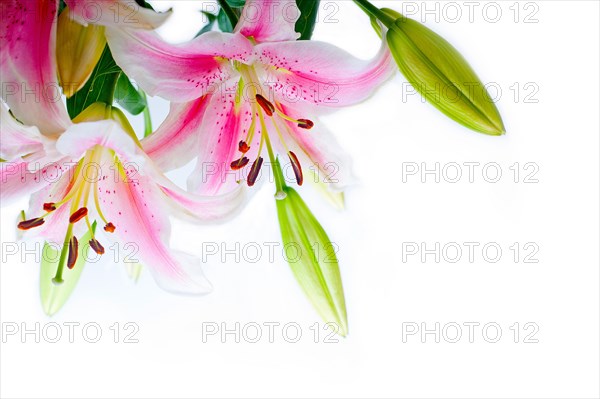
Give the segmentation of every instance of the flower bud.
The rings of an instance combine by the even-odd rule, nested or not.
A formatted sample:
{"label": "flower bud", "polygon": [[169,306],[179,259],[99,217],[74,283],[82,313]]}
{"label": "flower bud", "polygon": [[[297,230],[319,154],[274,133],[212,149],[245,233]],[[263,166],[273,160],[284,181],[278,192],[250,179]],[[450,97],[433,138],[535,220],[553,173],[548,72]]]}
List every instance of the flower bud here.
{"label": "flower bud", "polygon": [[491,97],[469,64],[453,46],[440,36],[420,23],[391,10],[383,9],[382,11],[396,20],[390,25],[386,35],[388,45],[402,73],[418,92],[442,112],[452,119],[473,130],[490,135],[502,135],[505,131],[501,117]]}
{"label": "flower bud", "polygon": [[297,192],[291,188],[284,185],[285,197],[276,201],[285,255],[295,277],[308,298],[325,322],[334,323],[338,334],[345,337],[348,331],[347,318],[343,288],[334,244],[331,243],[326,233]]}
{"label": "flower bud", "polygon": [[103,52],[106,42],[103,26],[89,24],[88,26],[84,26],[74,21],[70,15],[68,7],[65,8],[58,18],[57,37],[57,60],[59,77],[63,91],[68,99],[83,87],[91,75]]}

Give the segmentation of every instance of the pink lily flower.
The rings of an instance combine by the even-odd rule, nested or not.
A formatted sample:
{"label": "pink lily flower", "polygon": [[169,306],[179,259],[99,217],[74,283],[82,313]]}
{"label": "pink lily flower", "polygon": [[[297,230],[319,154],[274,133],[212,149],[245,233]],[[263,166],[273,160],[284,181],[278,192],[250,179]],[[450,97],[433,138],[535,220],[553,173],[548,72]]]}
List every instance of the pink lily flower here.
{"label": "pink lily flower", "polygon": [[[56,29],[58,0],[3,0],[0,6],[2,18],[0,29],[0,39],[2,46],[0,65],[2,72],[1,97],[8,105],[15,116],[26,125],[38,127],[45,136],[54,136],[66,130],[69,120],[66,110],[62,103],[61,88],[56,78],[57,74],[56,57]],[[85,25],[92,23],[115,27],[125,27],[143,30],[157,28],[170,16],[171,12],[157,13],[139,7],[135,8],[136,3],[128,0],[67,0],[71,13],[76,20]],[[37,106],[34,113],[32,110],[32,103]],[[128,15],[122,10],[130,10]]]}
{"label": "pink lily flower", "polygon": [[295,25],[300,13],[294,0],[248,0],[234,33],[209,32],[187,43],[175,45],[165,43],[156,33],[107,28],[106,36],[116,61],[148,94],[159,96],[173,102],[170,113],[158,130],[143,142],[145,152],[165,170],[178,168],[197,156],[197,166],[188,181],[188,188],[193,192],[212,195],[235,189],[243,179],[250,186],[254,185],[260,174],[265,146],[272,156],[272,148],[289,157],[291,170],[298,184],[302,184],[304,179],[302,165],[314,165],[320,169],[321,177],[337,172],[329,182],[332,189],[340,190],[352,180],[349,157],[341,149],[333,137],[314,117],[316,113],[358,103],[368,98],[376,88],[395,73],[396,67],[385,43],[374,58],[368,61],[361,60],[330,44],[314,41],[298,41]]}
{"label": "pink lily flower", "polygon": [[[151,270],[159,285],[168,290],[190,293],[206,293],[212,288],[199,269],[200,260],[170,248],[170,214],[198,221],[213,222],[233,214],[243,201],[243,191],[232,192],[221,198],[192,196],[168,180],[143,150],[125,116],[118,110],[101,103],[93,104],[72,122],[69,118],[61,98],[45,88],[60,89],[56,76],[56,26],[57,0],[13,1],[11,17],[0,22],[0,69],[3,89],[0,104],[0,177],[2,186],[0,197],[2,203],[32,193],[27,219],[20,222],[17,227],[33,236],[40,236],[50,242],[63,244],[63,261],[54,280],[60,284],[62,266],[73,267],[77,257],[78,239],[86,230],[91,231],[92,220],[96,220],[104,228],[106,239],[120,243],[130,243],[137,246],[139,260]],[[88,245],[99,254],[104,253],[104,247],[94,234]]]}

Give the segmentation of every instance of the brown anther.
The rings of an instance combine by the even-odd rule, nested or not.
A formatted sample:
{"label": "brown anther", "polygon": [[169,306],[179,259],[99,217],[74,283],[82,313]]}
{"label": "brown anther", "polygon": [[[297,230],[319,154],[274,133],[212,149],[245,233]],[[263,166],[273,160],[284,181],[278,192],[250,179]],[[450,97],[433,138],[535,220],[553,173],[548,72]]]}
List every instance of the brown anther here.
{"label": "brown anther", "polygon": [[249,187],[252,187],[255,183],[258,176],[263,163],[263,158],[259,156],[254,162],[252,166],[247,179],[247,183]]}
{"label": "brown anther", "polygon": [[257,93],[256,98],[256,99],[258,103],[263,109],[268,116],[272,116],[275,112],[275,108],[273,104],[261,95]]}
{"label": "brown anther", "polygon": [[72,225],[88,215],[88,210],[86,207],[82,207],[76,211],[70,216],[69,221]]}
{"label": "brown anther", "polygon": [[67,267],[72,270],[77,260],[78,256],[78,241],[77,239],[74,235],[69,242],[69,251],[67,263]]}
{"label": "brown anther", "polygon": [[301,165],[296,155],[291,151],[288,153],[292,166],[296,179],[298,185],[301,186],[303,183],[303,174],[302,170]]}
{"label": "brown anther", "polygon": [[110,222],[104,226],[104,230],[107,232],[112,233],[115,231],[116,227]]}
{"label": "brown anther", "polygon": [[309,130],[310,129],[313,127],[314,127],[314,122],[310,121],[312,120],[304,119],[298,119],[298,127]]}
{"label": "brown anther", "polygon": [[231,166],[232,170],[238,170],[244,167],[249,163],[249,159],[247,157],[243,157],[240,159],[232,162],[230,166]]}
{"label": "brown anther", "polygon": [[57,209],[55,203],[44,203],[43,206],[43,210],[47,212],[51,212]]}
{"label": "brown anther", "polygon": [[250,150],[250,146],[244,141],[240,141],[239,144],[239,151],[244,154],[248,152]]}
{"label": "brown anther", "polygon": [[32,219],[24,221],[18,223],[18,229],[23,230],[29,230],[29,229],[43,225],[46,221],[42,218],[35,218],[37,219]]}
{"label": "brown anther", "polygon": [[94,238],[92,238],[89,242],[91,248],[99,255],[103,255],[105,252],[105,250],[103,246]]}

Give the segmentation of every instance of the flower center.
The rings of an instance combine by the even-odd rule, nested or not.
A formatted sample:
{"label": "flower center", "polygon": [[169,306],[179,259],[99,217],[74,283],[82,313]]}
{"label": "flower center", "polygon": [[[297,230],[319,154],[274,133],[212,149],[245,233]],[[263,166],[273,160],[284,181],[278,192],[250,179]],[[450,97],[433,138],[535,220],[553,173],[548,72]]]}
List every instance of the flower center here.
{"label": "flower center", "polygon": [[17,223],[20,230],[28,230],[45,224],[45,218],[57,210],[70,205],[69,222],[56,276],[52,281],[58,284],[63,283],[62,274],[64,265],[71,269],[75,266],[79,251],[79,243],[73,232],[74,225],[84,220],[91,235],[90,246],[97,254],[101,255],[105,252],[104,248],[96,238],[89,217],[88,204],[92,202],[93,196],[93,205],[98,215],[104,223],[104,230],[110,233],[114,232],[116,228],[114,224],[106,220],[100,207],[98,182],[102,178],[100,162],[103,156],[110,155],[112,151],[104,147],[95,146],[86,151],[85,155],[77,164],[62,198],[59,202],[43,203],[43,209],[46,213],[38,217]]}
{"label": "flower center", "polygon": [[252,142],[258,122],[261,127],[261,138],[257,157],[252,164],[247,180],[248,187],[254,185],[263,164],[262,152],[264,143],[266,144],[272,164],[274,162],[270,140],[265,121],[266,117],[271,118],[272,125],[288,155],[298,185],[303,185],[303,176],[302,167],[296,154],[288,149],[282,133],[283,129],[289,130],[289,122],[293,123],[303,129],[310,129],[315,125],[310,119],[294,119],[285,113],[281,104],[275,100],[269,102],[262,87],[254,66],[242,64],[235,64],[242,77],[239,83],[240,94],[239,92],[236,101],[244,101],[240,93],[244,93],[243,86],[249,87],[251,94],[246,100],[250,103],[252,110],[252,120],[245,139],[239,142],[239,151],[243,155],[231,163],[231,169],[238,170],[249,164],[249,160],[245,155],[250,149],[248,143]]}

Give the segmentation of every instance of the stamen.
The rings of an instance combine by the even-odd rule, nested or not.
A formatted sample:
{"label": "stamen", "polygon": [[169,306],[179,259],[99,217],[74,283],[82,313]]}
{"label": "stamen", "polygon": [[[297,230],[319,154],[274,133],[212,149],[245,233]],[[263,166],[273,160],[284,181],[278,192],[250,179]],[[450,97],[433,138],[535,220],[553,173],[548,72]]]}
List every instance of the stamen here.
{"label": "stamen", "polygon": [[46,221],[42,218],[35,218],[37,219],[32,219],[24,221],[18,223],[18,229],[23,230],[29,230],[29,229],[43,225]]}
{"label": "stamen", "polygon": [[283,119],[290,122],[294,123],[298,125],[298,127],[305,129],[311,129],[314,125],[314,124],[311,120],[307,119],[299,119],[297,120],[289,116],[279,109],[279,107],[281,107],[281,104],[278,104],[279,106],[275,108],[276,113]]}
{"label": "stamen", "polygon": [[296,177],[297,184],[300,186],[303,184],[303,174],[302,170],[301,165],[296,155],[291,151],[290,150],[288,154],[292,165],[292,167]]}
{"label": "stamen", "polygon": [[312,120],[304,119],[299,119],[298,122],[298,127],[309,130],[314,126],[314,122],[310,121]]}
{"label": "stamen", "polygon": [[88,212],[88,210],[86,207],[82,207],[71,215],[69,219],[69,221],[72,225],[73,224],[77,222],[86,216],[87,216]]}
{"label": "stamen", "polygon": [[258,103],[262,108],[268,116],[272,116],[275,112],[275,108],[273,104],[261,95],[257,93],[256,98],[256,99]]}
{"label": "stamen", "polygon": [[89,243],[91,248],[99,255],[103,255],[105,252],[105,250],[103,246],[94,238],[89,241]]}
{"label": "stamen", "polygon": [[244,154],[248,152],[250,150],[250,146],[244,141],[243,140],[239,142],[239,151]]}
{"label": "stamen", "polygon": [[67,266],[69,269],[73,269],[77,260],[78,254],[78,241],[77,239],[74,235],[70,240],[69,245],[69,252],[68,257]]}
{"label": "stamen", "polygon": [[104,230],[107,232],[112,233],[115,231],[116,227],[110,222],[104,226]]}
{"label": "stamen", "polygon": [[249,160],[247,157],[243,157],[238,160],[232,162],[231,165],[232,170],[237,170],[241,169],[246,166],[249,162]]}
{"label": "stamen", "polygon": [[247,183],[249,187],[252,187],[255,183],[258,176],[263,163],[263,159],[262,157],[258,157],[254,162],[252,166],[247,179]]}
{"label": "stamen", "polygon": [[47,212],[51,212],[57,209],[55,203],[44,203],[43,206],[43,210]]}

